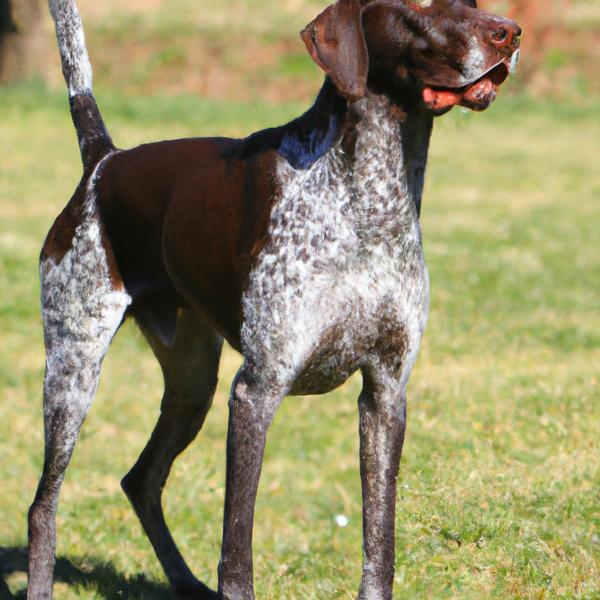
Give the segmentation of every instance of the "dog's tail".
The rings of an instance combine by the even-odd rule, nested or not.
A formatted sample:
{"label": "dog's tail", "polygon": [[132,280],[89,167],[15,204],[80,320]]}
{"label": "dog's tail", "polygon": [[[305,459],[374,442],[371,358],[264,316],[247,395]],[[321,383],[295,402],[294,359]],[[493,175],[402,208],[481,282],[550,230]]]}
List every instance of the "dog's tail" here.
{"label": "dog's tail", "polygon": [[51,13],[55,23],[57,40],[61,58],[63,74],[68,87],[71,113],[77,133],[84,168],[90,168],[115,147],[103,121],[92,91],[92,69],[85,42],[83,27],[75,0],[48,0]]}

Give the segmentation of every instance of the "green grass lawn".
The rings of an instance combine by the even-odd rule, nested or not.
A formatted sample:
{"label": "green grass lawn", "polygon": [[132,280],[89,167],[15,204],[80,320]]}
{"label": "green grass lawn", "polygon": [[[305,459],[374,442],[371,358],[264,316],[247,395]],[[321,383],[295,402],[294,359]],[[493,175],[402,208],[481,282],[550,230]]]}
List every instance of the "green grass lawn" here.
{"label": "green grass lawn", "polygon": [[[600,133],[600,102],[574,107],[505,96],[487,114],[464,114],[457,110],[437,123],[424,203],[423,230],[432,283],[432,307],[429,327],[409,391],[409,427],[402,464],[398,503],[396,599],[600,599]],[[41,386],[44,360],[38,306],[37,257],[45,232],[68,198],[80,174],[79,158],[64,96],[32,84],[0,91],[0,331],[0,598],[21,597],[25,582],[26,512],[36,486],[42,459]],[[356,401],[361,382],[355,378],[327,397],[286,399],[271,430],[257,506],[254,549],[257,597],[277,599],[353,599],[359,582],[361,526]],[[101,386],[65,481],[60,508],[56,597],[61,598],[166,598],[169,592],[155,557],[118,484],[146,442],[157,417],[161,392],[160,372],[137,330],[127,323],[117,337],[105,363]],[[228,385],[240,359],[231,350],[225,353],[215,405],[198,440],[177,463],[166,492],[166,510],[175,537],[197,575],[215,587],[221,529]],[[215,133],[242,134],[296,115],[302,106],[205,102],[186,96],[133,98],[99,96],[114,139],[123,146],[163,137]],[[346,528],[335,525],[338,513],[350,518]]]}

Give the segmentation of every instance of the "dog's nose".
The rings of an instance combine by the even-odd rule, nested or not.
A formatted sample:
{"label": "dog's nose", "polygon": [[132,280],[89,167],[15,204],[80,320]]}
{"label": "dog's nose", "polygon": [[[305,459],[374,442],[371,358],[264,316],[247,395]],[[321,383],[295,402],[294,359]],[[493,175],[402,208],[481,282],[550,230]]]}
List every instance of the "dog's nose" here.
{"label": "dog's nose", "polygon": [[521,29],[517,23],[508,19],[499,19],[492,24],[490,31],[491,42],[500,52],[509,56],[515,52],[519,48],[520,42]]}

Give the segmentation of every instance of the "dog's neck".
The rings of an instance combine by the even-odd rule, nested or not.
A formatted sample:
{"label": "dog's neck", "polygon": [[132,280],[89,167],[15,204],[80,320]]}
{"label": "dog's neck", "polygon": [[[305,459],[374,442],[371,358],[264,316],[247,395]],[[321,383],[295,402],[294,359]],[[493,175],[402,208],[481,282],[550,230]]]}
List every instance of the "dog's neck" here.
{"label": "dog's neck", "polygon": [[314,104],[305,114],[286,125],[270,132],[274,137],[274,145],[291,166],[299,170],[308,170],[319,160],[328,156],[332,165],[337,160],[344,160],[347,171],[353,178],[351,185],[365,189],[365,182],[372,182],[374,196],[381,195],[384,186],[388,186],[387,194],[392,192],[391,187],[396,187],[395,193],[398,200],[409,199],[419,215],[433,117],[431,113],[411,102],[393,101],[387,96],[370,92],[362,99],[349,105],[338,93],[332,83],[327,78]]}
{"label": "dog's neck", "polygon": [[349,155],[353,163],[352,168],[356,182],[363,182],[370,177],[376,177],[379,189],[375,195],[382,195],[382,184],[387,185],[389,191],[395,186],[400,209],[403,200],[409,201],[419,215],[433,119],[430,113],[411,105],[394,102],[384,95],[368,93],[365,97],[350,106],[347,119],[350,123],[342,141],[342,147]]}
{"label": "dog's neck", "polygon": [[[271,236],[279,240],[274,244],[292,244],[299,255],[303,255],[303,240],[314,233],[320,241],[306,251],[307,255],[328,255],[327,264],[339,264],[342,271],[355,261],[368,260],[372,257],[393,256],[392,264],[402,265],[406,244],[420,245],[421,241],[418,213],[431,121],[402,110],[384,96],[369,94],[346,108],[342,115],[325,111],[310,115],[312,123],[330,122],[336,129],[334,136],[326,129],[309,129],[306,115],[297,120],[287,129],[283,128],[282,145],[285,149],[302,147],[301,142],[334,138],[327,149],[309,166],[303,169],[296,167],[278,147],[281,158],[278,165],[277,178],[280,195],[271,214]],[[292,139],[301,130],[305,136]],[[296,230],[303,233],[290,234]]]}

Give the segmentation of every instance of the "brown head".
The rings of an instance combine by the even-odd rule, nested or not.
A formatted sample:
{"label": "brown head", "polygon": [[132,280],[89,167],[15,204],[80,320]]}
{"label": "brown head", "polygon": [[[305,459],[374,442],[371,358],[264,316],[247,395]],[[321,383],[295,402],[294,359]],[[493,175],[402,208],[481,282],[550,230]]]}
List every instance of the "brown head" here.
{"label": "brown head", "polygon": [[520,28],[514,21],[479,10],[474,0],[339,0],[323,12],[302,31],[301,35],[313,59],[331,79],[340,93],[351,101],[358,100],[370,90],[388,95],[393,99],[419,101],[437,114],[457,105],[481,111],[492,103],[500,86],[514,67],[518,58]]}

